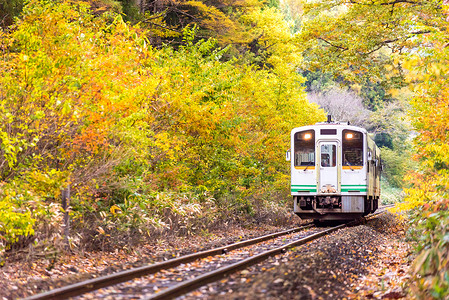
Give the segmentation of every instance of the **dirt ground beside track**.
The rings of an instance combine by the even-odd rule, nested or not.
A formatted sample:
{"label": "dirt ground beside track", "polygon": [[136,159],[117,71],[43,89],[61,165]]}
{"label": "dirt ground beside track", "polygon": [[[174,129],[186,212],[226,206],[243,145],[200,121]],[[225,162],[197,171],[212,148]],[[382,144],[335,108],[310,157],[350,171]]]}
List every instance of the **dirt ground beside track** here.
{"label": "dirt ground beside track", "polygon": [[[325,237],[294,249],[251,268],[235,274],[224,280],[209,285],[189,294],[186,298],[257,299],[393,299],[406,298],[406,286],[410,261],[410,245],[404,241],[406,227],[395,215],[387,213],[360,226],[345,228]],[[87,252],[69,255],[61,255],[54,261],[49,258],[10,262],[0,268],[0,299],[16,299],[57,287],[140,265],[154,262],[216,246],[261,235],[282,229],[263,225],[250,228],[240,228],[180,239],[154,241],[131,252],[122,250],[109,253],[99,252]]]}

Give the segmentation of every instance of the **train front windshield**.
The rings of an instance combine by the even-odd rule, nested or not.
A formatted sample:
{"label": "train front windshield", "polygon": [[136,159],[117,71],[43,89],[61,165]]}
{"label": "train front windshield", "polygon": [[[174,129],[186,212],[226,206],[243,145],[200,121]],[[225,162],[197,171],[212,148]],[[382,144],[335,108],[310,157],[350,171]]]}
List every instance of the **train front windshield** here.
{"label": "train front windshield", "polygon": [[363,135],[361,132],[350,130],[343,130],[343,160],[343,166],[363,166]]}
{"label": "train front windshield", "polygon": [[294,142],[294,165],[300,167],[311,166],[315,165],[315,130],[304,131],[295,133]]}

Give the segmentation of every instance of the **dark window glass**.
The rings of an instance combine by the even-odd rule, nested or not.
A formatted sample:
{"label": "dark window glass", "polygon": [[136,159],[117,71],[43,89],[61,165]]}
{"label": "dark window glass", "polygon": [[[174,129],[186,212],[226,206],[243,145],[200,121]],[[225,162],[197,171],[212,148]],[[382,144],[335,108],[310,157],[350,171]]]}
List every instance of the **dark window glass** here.
{"label": "dark window glass", "polygon": [[337,134],[337,130],[335,129],[321,129],[320,132],[321,135],[335,135]]}
{"label": "dark window glass", "polygon": [[350,130],[343,130],[343,144],[342,148],[343,160],[343,166],[363,166],[363,135],[361,132]]}
{"label": "dark window glass", "polygon": [[321,166],[324,167],[335,167],[336,165],[336,146],[331,144],[325,144],[321,145]]}
{"label": "dark window glass", "polygon": [[296,133],[294,137],[294,166],[314,166],[315,162],[315,130],[307,130],[309,131],[304,131]]}

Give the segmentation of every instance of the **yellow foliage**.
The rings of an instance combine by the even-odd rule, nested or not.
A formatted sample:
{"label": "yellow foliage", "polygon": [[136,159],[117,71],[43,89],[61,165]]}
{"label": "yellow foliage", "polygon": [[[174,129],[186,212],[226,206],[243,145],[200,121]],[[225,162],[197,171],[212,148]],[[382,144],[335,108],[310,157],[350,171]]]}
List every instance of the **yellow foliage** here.
{"label": "yellow foliage", "polygon": [[234,22],[230,20],[228,16],[227,16],[222,12],[218,9],[212,6],[208,6],[202,2],[193,0],[189,1],[183,2],[183,5],[189,6],[194,9],[198,11],[197,13],[201,16],[200,25],[208,29],[210,29],[217,33],[221,35],[225,34],[225,32],[230,31],[235,31],[235,26]]}
{"label": "yellow foliage", "polygon": [[[58,202],[61,188],[71,184],[74,215],[82,221],[84,210],[101,214],[106,220],[111,214],[118,218],[131,218],[133,211],[126,211],[126,205],[146,214],[167,208],[174,211],[180,207],[175,201],[166,203],[152,194],[160,191],[202,193],[206,191],[224,202],[231,196],[242,201],[241,206],[248,210],[248,198],[261,196],[260,191],[281,190],[286,193],[288,167],[282,156],[288,147],[291,128],[324,120],[324,114],[316,105],[308,103],[301,85],[304,79],[297,74],[296,67],[300,60],[295,46],[289,45],[292,38],[288,25],[276,9],[261,10],[256,7],[246,16],[247,22],[256,24],[253,34],[261,35],[257,43],[265,50],[268,69],[223,58],[228,48],[219,48],[215,40],[204,40],[194,43],[195,30],[187,29],[184,33],[183,45],[176,49],[169,47],[152,49],[143,29],[125,24],[120,16],[109,12],[99,16],[92,15],[87,4],[31,0],[24,10],[24,17],[7,33],[2,32],[1,47],[5,53],[0,59],[0,87],[1,91],[0,114],[1,163],[0,168],[1,181],[8,178],[8,184],[22,184],[29,197],[45,207]],[[214,26],[216,21],[227,22],[224,13],[196,1],[183,3],[207,15],[204,26]],[[28,214],[24,234],[30,234],[35,215]],[[31,210],[32,204],[18,201],[17,206]]]}

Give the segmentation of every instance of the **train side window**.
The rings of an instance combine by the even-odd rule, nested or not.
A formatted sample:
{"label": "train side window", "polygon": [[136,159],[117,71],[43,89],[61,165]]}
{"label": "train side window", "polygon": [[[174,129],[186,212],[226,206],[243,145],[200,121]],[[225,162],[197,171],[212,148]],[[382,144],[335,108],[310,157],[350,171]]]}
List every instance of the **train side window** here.
{"label": "train side window", "polygon": [[294,166],[314,166],[315,162],[315,130],[309,130],[295,133],[294,140]]}
{"label": "train side window", "polygon": [[343,132],[342,155],[343,166],[363,166],[363,135],[361,132],[350,130],[345,129]]}

